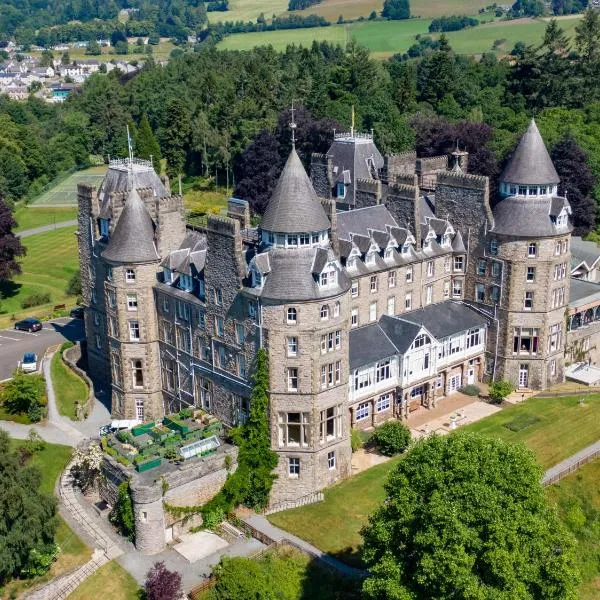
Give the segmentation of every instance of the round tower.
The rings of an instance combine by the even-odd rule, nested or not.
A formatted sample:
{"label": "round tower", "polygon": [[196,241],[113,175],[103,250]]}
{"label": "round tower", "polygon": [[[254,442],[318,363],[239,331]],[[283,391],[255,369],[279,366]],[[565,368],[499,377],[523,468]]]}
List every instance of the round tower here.
{"label": "round tower", "polygon": [[132,479],[131,484],[131,492],[135,521],[135,546],[143,555],[152,555],[162,552],[166,545],[162,486],[160,481],[146,486]]}
{"label": "round tower", "polygon": [[[559,178],[534,120],[532,120],[500,178],[500,190],[502,198],[493,209],[493,226],[487,234],[486,258],[480,262],[482,273],[489,261],[493,295],[496,300],[499,331],[497,343],[493,353],[491,369],[493,376],[507,378],[519,389],[542,389],[563,380],[566,335],[564,313],[569,300],[571,210],[567,199],[558,195]],[[483,289],[477,289],[476,294],[484,294]]]}

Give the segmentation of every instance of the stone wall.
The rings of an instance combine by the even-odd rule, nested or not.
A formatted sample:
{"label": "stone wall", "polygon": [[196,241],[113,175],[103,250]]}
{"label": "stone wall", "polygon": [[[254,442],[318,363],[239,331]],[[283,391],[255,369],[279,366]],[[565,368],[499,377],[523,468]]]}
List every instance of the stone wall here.
{"label": "stone wall", "polygon": [[314,153],[311,155],[310,176],[315,191],[320,198],[331,198],[333,185],[332,168],[331,160],[326,154]]}
{"label": "stone wall", "polygon": [[355,203],[354,208],[361,208],[380,204],[382,195],[382,184],[380,180],[361,179],[357,179],[355,183]]}
{"label": "stone wall", "polygon": [[86,372],[81,368],[78,365],[82,359],[82,353],[81,342],[78,342],[73,346],[64,350],[62,357],[67,366],[74,371],[74,373],[84,380],[87,385],[88,391],[88,397],[85,403],[77,405],[77,417],[80,421],[84,419],[91,413],[95,399],[93,382],[88,376]]}
{"label": "stone wall", "polygon": [[401,183],[391,184],[384,189],[384,198],[383,203],[390,212],[400,227],[404,227],[410,230],[416,241],[416,247],[420,249],[421,241],[421,228],[417,225],[421,223],[420,204],[419,198],[420,192],[416,176],[412,176],[412,186]]}

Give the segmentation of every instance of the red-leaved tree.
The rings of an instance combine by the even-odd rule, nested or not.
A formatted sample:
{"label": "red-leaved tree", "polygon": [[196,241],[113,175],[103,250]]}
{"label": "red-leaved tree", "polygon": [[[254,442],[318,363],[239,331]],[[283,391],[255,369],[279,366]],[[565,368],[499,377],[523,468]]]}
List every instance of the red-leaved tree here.
{"label": "red-leaved tree", "polygon": [[12,230],[17,224],[10,209],[0,196],[0,281],[4,280],[8,280],[13,276],[20,273],[21,269],[16,257],[25,255],[25,249],[22,245],[18,237],[14,235]]}
{"label": "red-leaved tree", "polygon": [[164,562],[160,561],[155,563],[147,574],[144,586],[145,596],[147,600],[177,600],[182,596],[181,574],[175,571],[169,571],[165,566]]}

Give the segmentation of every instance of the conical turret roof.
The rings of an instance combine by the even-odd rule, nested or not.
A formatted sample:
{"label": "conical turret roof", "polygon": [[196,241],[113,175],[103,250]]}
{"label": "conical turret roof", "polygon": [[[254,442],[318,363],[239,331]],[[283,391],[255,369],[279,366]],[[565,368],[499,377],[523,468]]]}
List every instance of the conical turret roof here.
{"label": "conical turret roof", "polygon": [[157,261],[160,257],[157,252],[154,241],[154,229],[151,217],[143,201],[134,188],[130,193],[106,248],[102,254],[103,258],[111,262],[120,263],[145,263]]}
{"label": "conical turret roof", "polygon": [[324,231],[332,226],[295,149],[292,149],[273,193],[268,204],[261,223],[261,228],[267,231],[286,233],[298,233]]}
{"label": "conical turret roof", "polygon": [[506,183],[536,185],[547,184],[558,184],[560,180],[545,145],[534,119],[532,119],[528,128],[519,143],[501,177],[501,181]]}

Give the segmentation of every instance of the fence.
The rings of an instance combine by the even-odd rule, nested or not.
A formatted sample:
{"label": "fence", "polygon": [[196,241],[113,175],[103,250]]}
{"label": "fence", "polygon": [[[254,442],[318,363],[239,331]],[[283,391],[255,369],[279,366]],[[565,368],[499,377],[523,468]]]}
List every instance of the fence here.
{"label": "fence", "polygon": [[270,506],[262,512],[265,515],[269,515],[274,513],[307,505],[323,501],[324,497],[323,492],[313,492],[296,500],[290,501],[284,501]]}
{"label": "fence", "polygon": [[554,484],[569,474],[577,470],[584,465],[590,462],[600,456],[600,446],[587,455],[575,462],[567,465],[561,470],[549,477],[545,476],[542,480],[542,485],[547,486]]}

